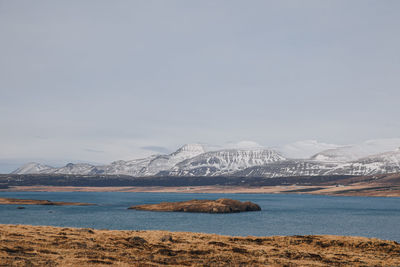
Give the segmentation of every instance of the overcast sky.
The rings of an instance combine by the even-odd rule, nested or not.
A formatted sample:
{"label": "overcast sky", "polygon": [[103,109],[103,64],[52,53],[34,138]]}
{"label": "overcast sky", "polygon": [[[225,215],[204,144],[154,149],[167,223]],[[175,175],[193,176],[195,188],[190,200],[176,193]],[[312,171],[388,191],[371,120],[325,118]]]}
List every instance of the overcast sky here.
{"label": "overcast sky", "polygon": [[359,143],[371,139],[400,137],[400,1],[347,1],[186,1],[4,1],[0,0],[0,171],[7,171],[24,161],[39,161],[50,164],[64,164],[70,161],[80,161],[104,163],[119,159],[130,159],[156,153],[170,152],[185,143],[198,142],[223,146],[247,139],[266,147],[277,147],[302,140],[315,140],[327,145]]}

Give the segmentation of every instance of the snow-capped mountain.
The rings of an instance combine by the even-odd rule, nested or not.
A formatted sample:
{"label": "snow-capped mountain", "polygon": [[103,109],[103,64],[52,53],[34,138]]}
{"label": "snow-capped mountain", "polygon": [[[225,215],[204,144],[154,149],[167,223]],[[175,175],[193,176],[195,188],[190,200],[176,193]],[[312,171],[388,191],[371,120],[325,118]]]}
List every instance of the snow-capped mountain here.
{"label": "snow-capped mountain", "polygon": [[176,151],[170,154],[166,155],[155,155],[145,158],[127,161],[122,161],[122,160],[113,162],[109,165],[101,166],[97,167],[97,169],[102,170],[104,174],[122,174],[136,176],[153,176],[157,174],[162,171],[168,171],[172,169],[176,164],[189,158],[194,157],[205,152],[203,147],[198,144],[187,144],[180,148]]}
{"label": "snow-capped mountain", "polygon": [[314,157],[309,160],[290,160],[282,161],[261,166],[252,167],[235,173],[236,176],[276,177],[306,176],[325,175],[373,175],[400,172],[400,149],[366,157],[353,161],[343,162],[328,160],[319,161]]}
{"label": "snow-capped mountain", "polygon": [[163,171],[169,171],[177,164],[188,159],[193,158],[201,154],[205,153],[203,146],[198,144],[187,144],[182,147],[175,152],[168,155],[161,155],[157,157],[150,161],[148,165],[139,173],[144,176],[155,175]]}
{"label": "snow-capped mountain", "polygon": [[251,167],[238,172],[234,173],[235,176],[252,177],[267,177],[265,178],[282,177],[307,176],[327,175],[330,170],[337,167],[337,163],[324,162],[320,162],[312,160],[286,160],[272,163],[267,165]]}
{"label": "snow-capped mountain", "polygon": [[12,174],[69,174],[88,175],[105,174],[112,175],[119,174],[139,177],[152,176],[207,176],[228,175],[237,176],[278,177],[328,175],[370,175],[400,172],[400,148],[392,151],[361,157],[359,156],[370,152],[351,146],[325,150],[307,159],[291,159],[283,156],[275,150],[257,148],[247,149],[228,149],[206,152],[201,144],[189,144],[168,155],[155,155],[140,159],[115,161],[110,164],[97,166],[84,163],[75,164],[70,163],[63,167],[56,168],[36,163],[29,163],[15,170]]}
{"label": "snow-capped mountain", "polygon": [[372,175],[379,174],[400,172],[400,149],[396,149],[398,150],[378,154],[366,157],[353,161],[347,162],[343,164],[339,164],[332,172],[349,174],[354,175]]}
{"label": "snow-capped mountain", "polygon": [[232,173],[254,166],[261,165],[265,165],[273,162],[285,160],[285,158],[277,152],[273,150],[259,149],[249,150],[228,149],[230,150],[224,150],[207,152],[181,162],[176,165],[168,175],[189,176],[204,176],[223,175]]}
{"label": "snow-capped mountain", "polygon": [[69,162],[66,166],[52,170],[50,173],[59,174],[75,174],[88,175],[92,175],[101,173],[101,171],[96,168],[96,166],[90,164],[84,163],[80,163],[74,164]]}
{"label": "snow-capped mountain", "polygon": [[162,171],[169,171],[178,163],[190,158],[194,157],[205,152],[203,147],[198,144],[188,144],[180,148],[175,152],[168,155],[155,155],[145,158],[126,161],[123,160],[115,161],[108,165],[95,166],[90,164],[82,163],[77,164],[69,163],[65,166],[60,168],[56,168],[36,163],[29,163],[14,171],[13,174],[80,174],[84,175],[107,174],[119,174],[135,176],[152,176],[157,174]]}
{"label": "snow-capped mountain", "polygon": [[98,169],[104,174],[121,174],[135,176],[140,176],[140,174],[144,171],[151,161],[157,157],[157,155],[155,155],[145,158],[137,159],[126,161],[123,160],[115,161],[108,165],[99,166]]}
{"label": "snow-capped mountain", "polygon": [[72,164],[74,163],[69,163],[63,167],[60,168],[56,168],[38,163],[33,162],[24,165],[11,173],[14,174],[76,174],[89,175],[101,173],[101,170],[96,169],[96,166],[84,163]]}
{"label": "snow-capped mountain", "polygon": [[13,171],[12,174],[29,174],[36,173],[34,174],[50,172],[54,170],[54,168],[53,167],[38,163],[32,162],[30,162]]}

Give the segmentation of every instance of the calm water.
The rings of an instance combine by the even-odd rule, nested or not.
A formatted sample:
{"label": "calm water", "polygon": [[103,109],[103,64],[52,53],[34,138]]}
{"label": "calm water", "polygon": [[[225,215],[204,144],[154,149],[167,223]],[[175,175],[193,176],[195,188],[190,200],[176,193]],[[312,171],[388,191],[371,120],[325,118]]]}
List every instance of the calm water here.
{"label": "calm water", "polygon": [[[21,224],[84,227],[103,229],[119,229],[140,230],[159,229],[164,230],[201,232],[243,236],[252,235],[258,236],[308,234],[323,234],[365,236],[400,241],[400,198],[352,197],[341,197],[298,195],[252,194],[200,194],[164,193],[76,192],[0,192],[0,197],[8,197],[51,200],[56,201],[72,201],[96,203],[99,206],[46,206],[26,205],[26,209],[20,210],[14,205],[0,205],[0,224]],[[261,206],[262,212],[254,212],[231,214],[212,214],[157,212],[126,210],[130,205],[157,203],[163,201],[178,201],[194,199],[216,199],[223,197],[253,201]]]}

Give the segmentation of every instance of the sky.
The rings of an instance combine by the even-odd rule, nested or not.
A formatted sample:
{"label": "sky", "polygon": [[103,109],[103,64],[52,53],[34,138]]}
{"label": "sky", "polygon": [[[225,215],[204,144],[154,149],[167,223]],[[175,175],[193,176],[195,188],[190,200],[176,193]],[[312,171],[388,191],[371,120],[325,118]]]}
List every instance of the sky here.
{"label": "sky", "polygon": [[201,143],[224,147],[247,142],[266,147],[286,147],[300,143],[325,148],[374,140],[400,137],[400,15],[400,1],[337,0],[333,1],[173,1],[54,1],[0,1],[0,172],[8,172],[25,162],[34,161],[56,165],[75,162],[107,163],[115,160],[137,158],[156,153],[169,153],[185,143]]}

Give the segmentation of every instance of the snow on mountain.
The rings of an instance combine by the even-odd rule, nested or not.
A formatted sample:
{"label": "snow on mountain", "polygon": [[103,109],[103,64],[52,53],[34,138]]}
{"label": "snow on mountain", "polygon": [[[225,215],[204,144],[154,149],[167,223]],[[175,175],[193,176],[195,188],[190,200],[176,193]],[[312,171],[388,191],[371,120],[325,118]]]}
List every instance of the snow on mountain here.
{"label": "snow on mountain", "polygon": [[250,177],[265,177],[267,178],[280,177],[309,176],[326,175],[328,171],[338,166],[337,163],[323,162],[314,161],[308,160],[285,160],[271,163],[267,165],[259,166],[254,166],[234,173],[233,175],[237,176]]}
{"label": "snow on mountain", "polygon": [[30,162],[13,171],[12,174],[37,174],[46,172],[50,172],[54,170],[54,168],[43,164],[32,162]]}
{"label": "snow on mountain", "polygon": [[318,153],[311,157],[312,160],[324,161],[333,162],[342,162],[353,161],[365,157],[385,152],[386,151],[392,151],[399,147],[400,147],[400,138],[394,138],[390,139],[381,139],[369,140],[364,142],[360,144],[344,146],[332,149],[328,149]]}
{"label": "snow on mountain", "polygon": [[69,163],[63,167],[55,169],[54,169],[49,173],[60,174],[75,174],[88,175],[92,175],[97,174],[101,172],[93,165],[85,163],[79,163],[75,164],[71,163]]}
{"label": "snow on mountain", "polygon": [[183,146],[175,152],[168,155],[155,155],[145,158],[126,161],[122,160],[113,162],[109,165],[95,166],[90,164],[82,163],[76,164],[70,163],[65,166],[60,168],[56,168],[34,163],[25,165],[12,173],[16,174],[38,173],[55,174],[80,174],[84,175],[105,174],[119,174],[135,176],[150,176],[155,175],[161,171],[168,171],[178,163],[187,159],[189,159],[205,152],[202,146],[198,144],[189,144]]}
{"label": "snow on mountain", "polygon": [[236,176],[251,176],[266,177],[270,178],[275,177],[310,176],[321,175],[373,175],[400,172],[400,149],[397,150],[374,155],[362,158],[354,161],[344,162],[333,161],[303,160],[289,160],[277,162],[262,166],[255,166],[235,173]]}
{"label": "snow on mountain", "polygon": [[155,155],[154,155],[149,157],[140,159],[136,159],[127,161],[121,160],[112,162],[111,164],[97,167],[105,174],[121,174],[135,176],[140,176],[140,175],[146,168],[151,161],[157,157],[159,156]]}
{"label": "snow on mountain", "polygon": [[202,145],[196,144],[187,144],[180,148],[176,151],[168,155],[154,155],[146,158],[127,161],[116,161],[108,165],[99,168],[103,170],[105,174],[123,174],[135,176],[152,176],[157,174],[161,171],[167,171],[171,169],[178,163],[189,158],[191,158],[203,153],[204,153],[204,149]]}
{"label": "snow on mountain", "polygon": [[193,176],[197,175],[202,176],[206,176],[221,175],[235,172],[252,166],[268,164],[272,162],[284,160],[285,158],[277,152],[273,150],[260,149],[254,150],[244,150],[230,149],[228,150],[212,151],[201,154],[197,156],[178,163],[168,174],[170,175],[189,176]]}
{"label": "snow on mountain", "polygon": [[370,156],[359,159],[355,161],[348,162],[343,164],[339,164],[339,166],[327,173],[344,173],[354,175],[371,175],[400,172],[400,149],[396,149],[395,151],[391,151]]}
{"label": "snow on mountain", "polygon": [[316,175],[370,175],[400,172],[400,148],[388,152],[371,154],[374,151],[379,150],[383,147],[393,147],[398,140],[384,141],[367,141],[362,145],[348,146],[325,150],[308,159],[290,159],[286,158],[276,151],[259,148],[245,149],[227,149],[205,152],[204,145],[194,144],[185,145],[173,153],[166,155],[155,155],[145,158],[126,161],[122,160],[99,166],[83,163],[76,164],[70,163],[60,169],[37,163],[29,163],[15,170],[12,174],[77,174],[84,175],[107,174],[111,175],[118,174],[137,176],[160,176],[164,175],[185,176],[204,176],[227,175],[273,177],[305,176]]}
{"label": "snow on mountain", "polygon": [[140,175],[146,176],[155,175],[162,171],[167,171],[173,168],[178,163],[188,159],[192,158],[205,152],[203,146],[199,144],[187,144],[180,148],[175,152],[168,155],[161,155],[151,160],[147,166],[141,171]]}

